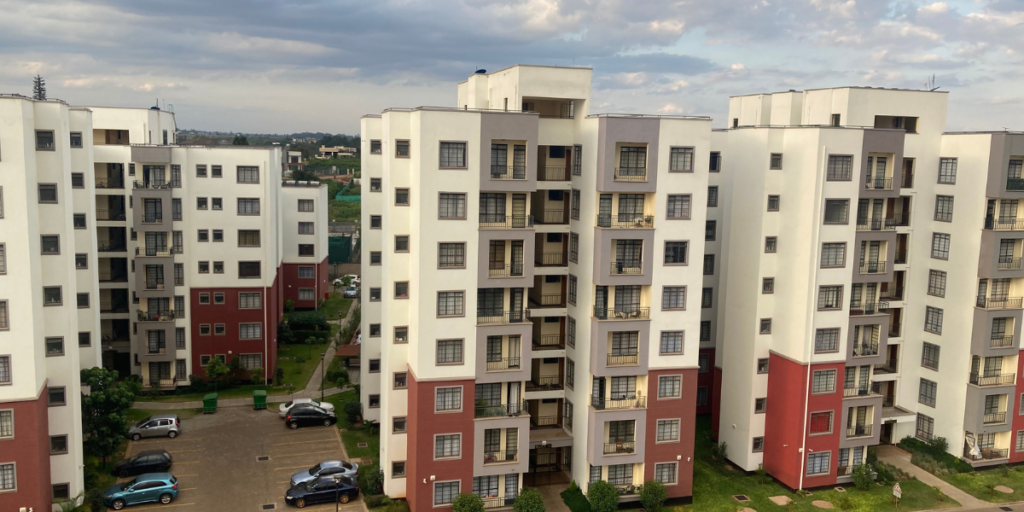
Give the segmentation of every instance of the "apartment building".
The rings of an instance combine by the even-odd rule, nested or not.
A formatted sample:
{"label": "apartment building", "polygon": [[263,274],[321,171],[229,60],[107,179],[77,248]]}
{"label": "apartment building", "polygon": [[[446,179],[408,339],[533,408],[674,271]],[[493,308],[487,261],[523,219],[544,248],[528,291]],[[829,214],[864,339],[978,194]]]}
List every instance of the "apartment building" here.
{"label": "apartment building", "polygon": [[494,73],[477,73],[458,85],[457,108],[392,109],[362,118],[362,169],[368,185],[363,202],[363,308],[362,397],[364,417],[382,423],[381,457],[387,495],[407,498],[414,511],[447,507],[460,491],[480,495],[488,508],[509,507],[522,487],[607,481],[622,489],[623,500],[637,500],[636,487],[652,478],[665,482],[672,498],[690,496],[701,311],[695,298],[705,279],[698,258],[704,254],[711,134],[709,118],[598,114],[590,112],[591,69],[517,65]]}
{"label": "apartment building", "polygon": [[977,465],[1005,462],[1024,446],[1024,435],[1014,436],[1012,422],[1018,360],[1020,303],[1014,279],[1019,268],[1015,192],[1019,179],[1023,137],[1019,134],[944,134],[947,95],[943,92],[849,87],[731,97],[728,129],[713,133],[712,149],[719,153],[726,202],[719,300],[727,300],[730,307],[717,309],[712,400],[713,427],[719,440],[729,443],[729,458],[746,471],[762,467],[791,488],[807,488],[849,481],[855,467],[865,462],[867,446],[896,442],[906,436],[947,438],[951,452]]}
{"label": "apartment building", "polygon": [[280,181],[284,162],[280,148],[174,146],[174,114],[154,109],[72,107],[59,100],[35,101],[17,94],[0,96],[0,285],[0,397],[0,510],[48,510],[54,501],[75,497],[84,489],[79,369],[102,366],[141,377],[144,386],[168,389],[185,384],[211,357],[239,358],[244,368],[260,368],[271,377],[276,360],[276,332],[286,298],[300,307],[313,307],[327,289],[327,187],[314,183]]}

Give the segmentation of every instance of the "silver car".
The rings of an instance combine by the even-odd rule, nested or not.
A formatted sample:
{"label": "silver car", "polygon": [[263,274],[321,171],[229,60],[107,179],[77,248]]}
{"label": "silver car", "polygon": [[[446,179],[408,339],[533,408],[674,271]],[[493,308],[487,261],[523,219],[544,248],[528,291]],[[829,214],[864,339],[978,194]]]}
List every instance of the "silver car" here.
{"label": "silver car", "polygon": [[181,433],[181,429],[180,422],[176,414],[157,414],[146,418],[136,423],[129,428],[128,437],[133,440],[137,441],[142,438],[147,437],[165,437],[174,438]]}
{"label": "silver car", "polygon": [[318,407],[327,412],[334,412],[334,405],[326,402],[318,402],[318,401],[306,398],[298,398],[291,401],[284,403],[279,406],[279,416],[285,418],[291,409],[298,406],[303,407],[307,406]]}
{"label": "silver car", "polygon": [[344,476],[352,479],[352,481],[357,481],[358,477],[358,464],[337,460],[325,461],[310,468],[296,473],[290,478],[290,487],[294,487],[298,484],[311,481],[319,477],[329,477],[333,478],[336,475]]}

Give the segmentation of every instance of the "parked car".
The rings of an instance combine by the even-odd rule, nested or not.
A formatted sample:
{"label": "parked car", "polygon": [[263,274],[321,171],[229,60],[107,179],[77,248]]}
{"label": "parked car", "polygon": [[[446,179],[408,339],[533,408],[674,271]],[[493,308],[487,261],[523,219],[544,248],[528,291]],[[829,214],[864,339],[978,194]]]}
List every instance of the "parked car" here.
{"label": "parked car", "polygon": [[168,504],[178,496],[178,481],[171,473],[151,473],[140,475],[132,480],[112,486],[105,491],[103,496],[105,506],[115,510],[122,510],[125,506],[153,502],[158,502],[164,504]]}
{"label": "parked car", "polygon": [[171,438],[177,437],[181,432],[180,422],[176,414],[156,414],[148,417],[136,423],[129,428],[128,437],[136,441],[145,437],[161,437],[165,436]]}
{"label": "parked car", "polygon": [[148,473],[160,473],[169,471],[173,463],[172,457],[166,450],[147,450],[139,453],[129,458],[121,460],[115,464],[111,474],[122,478],[132,476]]}
{"label": "parked car", "polygon": [[357,298],[359,294],[358,288],[354,286],[350,286],[350,287],[344,290],[343,295],[344,298]]}
{"label": "parked car", "polygon": [[311,406],[303,406],[301,407],[293,407],[286,417],[286,425],[292,429],[296,429],[302,426],[308,426],[321,424],[325,426],[330,426],[337,422],[337,418],[334,412],[328,412],[319,407]]}
{"label": "parked car", "polygon": [[298,406],[309,406],[318,407],[328,412],[334,412],[334,405],[326,402],[318,402],[318,401],[306,398],[299,398],[288,402],[284,403],[279,406],[279,414],[282,418],[286,417],[292,408]]}
{"label": "parked car", "polygon": [[[348,275],[343,277],[349,278],[350,285],[359,285],[361,281],[359,275]],[[344,286],[344,278],[338,278],[333,281],[334,286]]]}
{"label": "parked car", "polygon": [[285,503],[302,508],[310,504],[339,501],[337,502],[346,503],[358,497],[359,491],[357,484],[352,479],[345,477],[333,478],[335,477],[324,477],[308,482],[298,484],[287,491],[285,497]]}
{"label": "parked car", "polygon": [[353,463],[337,460],[325,461],[310,468],[296,473],[290,478],[290,487],[294,487],[298,484],[308,482],[314,480],[319,477],[329,477],[333,478],[333,475],[339,475],[356,480],[358,479],[358,465]]}

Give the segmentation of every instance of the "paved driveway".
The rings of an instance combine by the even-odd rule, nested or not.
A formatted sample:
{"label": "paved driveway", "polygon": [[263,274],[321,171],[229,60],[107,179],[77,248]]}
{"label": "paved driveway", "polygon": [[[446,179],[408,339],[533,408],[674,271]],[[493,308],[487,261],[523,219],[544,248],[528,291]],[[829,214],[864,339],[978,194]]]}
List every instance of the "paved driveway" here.
{"label": "paved driveway", "polygon": [[[289,478],[293,473],[325,460],[346,458],[337,427],[319,426],[288,430],[276,411],[255,411],[248,407],[221,407],[216,414],[203,415],[182,421],[182,434],[175,439],[157,438],[130,442],[127,451],[129,456],[146,449],[165,449],[175,458],[172,472],[179,480],[179,497],[169,505],[149,504],[125,508],[129,512],[148,510],[167,510],[171,512],[198,512],[215,510],[219,512],[251,512],[292,508],[285,505],[284,494],[288,487]],[[303,510],[316,511],[335,510],[335,504],[310,505]],[[361,498],[344,506],[342,510],[364,510]]]}

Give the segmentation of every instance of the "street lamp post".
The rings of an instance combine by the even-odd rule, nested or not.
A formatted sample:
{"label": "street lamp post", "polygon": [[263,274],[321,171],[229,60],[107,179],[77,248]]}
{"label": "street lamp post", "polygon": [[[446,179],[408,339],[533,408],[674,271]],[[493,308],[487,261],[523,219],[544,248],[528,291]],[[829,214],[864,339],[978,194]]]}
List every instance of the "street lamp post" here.
{"label": "street lamp post", "polygon": [[326,352],[321,353],[321,405],[324,399],[324,379],[325,375],[324,364]]}
{"label": "street lamp post", "polygon": [[336,512],[339,512],[339,505],[340,483],[340,479],[341,475],[336,474],[333,478],[335,483],[336,495],[335,499],[336,507]]}

